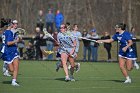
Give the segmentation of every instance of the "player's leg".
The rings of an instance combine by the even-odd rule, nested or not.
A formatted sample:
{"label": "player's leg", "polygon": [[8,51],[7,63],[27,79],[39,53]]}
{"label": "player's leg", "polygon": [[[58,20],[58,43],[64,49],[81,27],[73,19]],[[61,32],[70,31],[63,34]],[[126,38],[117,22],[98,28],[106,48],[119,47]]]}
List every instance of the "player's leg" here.
{"label": "player's leg", "polygon": [[13,75],[12,84],[11,85],[15,86],[19,86],[19,84],[17,84],[16,80],[17,78],[19,66],[19,59],[17,58],[13,60],[15,61],[12,62],[13,70]]}
{"label": "player's leg", "polygon": [[[75,63],[75,61],[77,57],[77,53],[76,53],[74,58],[72,60],[74,59],[75,67],[75,69],[76,73],[80,71],[80,63]],[[71,68],[71,63],[68,67],[69,71]]]}
{"label": "player's leg", "polygon": [[131,71],[133,69],[133,65],[132,60],[128,59],[126,61],[126,67],[128,71]]}
{"label": "player's leg", "polygon": [[5,63],[3,65],[3,75],[6,76],[10,77],[11,75],[9,73],[8,69],[8,65],[9,64]]}
{"label": "player's leg", "polygon": [[63,67],[62,64],[61,60],[61,56],[59,52],[57,52],[56,55],[56,57],[58,61],[56,64],[56,71],[57,73],[60,67],[62,68]]}
{"label": "player's leg", "polygon": [[65,74],[65,80],[68,81],[70,80],[68,72],[67,61],[68,55],[65,53],[61,53],[61,59],[63,67]]}
{"label": "player's leg", "polygon": [[136,69],[139,69],[139,66],[137,62],[135,61],[137,60],[133,60],[133,64]]}
{"label": "player's leg", "polygon": [[131,83],[131,80],[125,67],[125,59],[121,57],[119,57],[119,66],[122,73],[126,79],[124,83]]}
{"label": "player's leg", "polygon": [[80,63],[75,63],[75,69],[76,73],[80,71]]}
{"label": "player's leg", "polygon": [[69,61],[71,66],[70,71],[70,77],[71,81],[75,81],[73,74],[74,74],[74,70],[75,64],[74,59],[75,58],[69,57]]}

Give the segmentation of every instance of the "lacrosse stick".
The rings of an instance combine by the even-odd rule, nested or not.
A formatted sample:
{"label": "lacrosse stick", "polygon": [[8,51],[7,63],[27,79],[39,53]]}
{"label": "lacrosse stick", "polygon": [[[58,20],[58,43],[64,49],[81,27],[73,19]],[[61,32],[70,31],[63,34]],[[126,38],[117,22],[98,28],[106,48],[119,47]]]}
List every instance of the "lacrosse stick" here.
{"label": "lacrosse stick", "polygon": [[56,42],[58,43],[58,41],[54,39],[54,38],[50,33],[49,34],[45,28],[44,27],[43,31],[46,37],[50,37],[51,38]]}
{"label": "lacrosse stick", "polygon": [[72,56],[67,49],[66,49],[62,43],[60,45],[62,50],[63,50],[69,55],[73,58],[75,57],[72,53]]}
{"label": "lacrosse stick", "polygon": [[[79,37],[79,39],[82,39],[87,40],[93,42],[98,43],[97,40],[87,39],[89,38],[83,37]],[[102,41],[101,43],[103,43]]]}

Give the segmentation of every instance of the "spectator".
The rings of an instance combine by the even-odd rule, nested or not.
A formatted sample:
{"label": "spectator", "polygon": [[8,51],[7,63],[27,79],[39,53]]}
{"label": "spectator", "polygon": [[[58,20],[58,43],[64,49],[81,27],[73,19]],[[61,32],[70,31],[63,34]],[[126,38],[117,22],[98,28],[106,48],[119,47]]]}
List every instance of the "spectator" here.
{"label": "spectator", "polygon": [[58,32],[60,32],[60,27],[64,20],[64,16],[63,15],[60,11],[61,10],[57,10],[55,18],[55,25],[57,29]]}
{"label": "spectator", "polygon": [[[111,47],[112,47],[111,43],[104,43],[104,48],[106,49],[108,56],[108,60],[106,61],[111,61]],[[101,39],[105,40],[106,39],[110,39],[111,38],[108,32],[104,32],[104,36],[101,37]]]}
{"label": "spectator", "polygon": [[40,47],[40,42],[43,42],[40,40],[40,36],[41,32],[39,27],[36,27],[35,31],[36,35],[35,35],[34,39],[35,53],[35,58],[39,60],[42,59],[42,53]]}
{"label": "spectator", "polygon": [[[54,25],[55,15],[53,14],[51,9],[49,9],[48,13],[46,15],[46,28],[48,32],[52,34],[54,30],[53,25]],[[49,29],[50,26],[51,29]]]}
{"label": "spectator", "polygon": [[29,41],[25,51],[23,59],[30,59],[28,60],[33,59],[35,58],[35,51],[34,46],[32,42],[33,41]]}
{"label": "spectator", "polygon": [[[48,51],[53,51],[54,45],[54,40],[50,37],[46,37],[47,50]],[[54,59],[53,58],[53,54],[49,54],[47,59],[50,60]]]}
{"label": "spectator", "polygon": [[[87,61],[86,57],[87,55],[86,56],[88,50],[88,61],[90,61],[91,52],[90,45],[90,41],[85,39],[81,39],[83,40],[84,47],[83,45],[83,61]],[[82,32],[82,37],[85,37],[86,38],[88,33],[87,32],[84,28],[83,34]]]}
{"label": "spectator", "polygon": [[[95,61],[96,63],[98,56],[98,48],[99,44],[94,42],[90,42],[90,46],[91,50],[92,60],[90,60],[94,62]],[[96,40],[100,38],[99,37],[97,33],[96,34],[96,29],[95,28],[91,30],[87,36],[88,38],[93,39],[95,40],[96,38]]]}
{"label": "spectator", "polygon": [[44,22],[43,10],[39,10],[39,14],[37,20],[37,25],[36,26],[40,28],[41,32],[42,30],[43,32]]}

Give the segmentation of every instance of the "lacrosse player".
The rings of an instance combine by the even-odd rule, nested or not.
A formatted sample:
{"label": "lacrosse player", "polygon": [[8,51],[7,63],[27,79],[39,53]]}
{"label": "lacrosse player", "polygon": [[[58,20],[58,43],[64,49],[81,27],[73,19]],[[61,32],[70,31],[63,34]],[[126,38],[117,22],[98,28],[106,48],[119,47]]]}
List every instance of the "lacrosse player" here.
{"label": "lacrosse player", "polygon": [[7,25],[7,29],[3,32],[2,39],[2,48],[1,50],[2,54],[2,58],[5,64],[8,64],[8,68],[9,68],[13,75],[13,77],[11,85],[14,86],[19,86],[19,85],[16,81],[18,73],[19,61],[19,52],[17,50],[17,45],[16,45],[20,40],[20,38],[16,36],[18,35],[14,34],[16,33],[12,31],[11,28],[13,28],[17,27],[17,22],[15,19],[14,21],[10,22],[12,21],[8,21],[6,27]]}
{"label": "lacrosse player", "polygon": [[[73,37],[72,37],[66,33],[66,27],[63,23],[60,27],[60,32],[58,34],[57,39],[60,47],[59,52],[61,56],[61,60],[65,74],[65,79],[66,81],[73,80],[74,80],[73,74],[74,72],[75,62],[74,61],[74,57],[76,54],[75,50],[76,48],[76,39]],[[69,76],[67,62],[68,59],[69,61],[71,66],[70,73],[71,76]]]}
{"label": "lacrosse player", "polygon": [[118,41],[120,43],[119,46],[120,44],[119,52],[119,56],[118,54],[119,58],[119,63],[120,69],[122,73],[126,79],[124,82],[125,83],[131,83],[131,79],[128,74],[128,71],[132,70],[133,66],[132,61],[137,59],[136,58],[134,51],[132,47],[133,41],[132,43],[132,38],[131,34],[127,31],[124,29],[126,29],[126,25],[122,23],[117,24],[115,27],[116,31],[116,35],[115,33],[114,36],[110,39],[102,40],[98,40],[96,41],[100,43],[101,42],[110,43],[114,41]]}

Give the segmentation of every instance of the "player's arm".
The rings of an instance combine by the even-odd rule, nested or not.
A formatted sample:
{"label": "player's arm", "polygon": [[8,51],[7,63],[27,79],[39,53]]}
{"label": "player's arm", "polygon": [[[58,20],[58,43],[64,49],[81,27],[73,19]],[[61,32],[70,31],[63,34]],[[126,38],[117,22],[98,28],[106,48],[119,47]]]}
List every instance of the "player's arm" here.
{"label": "player's arm", "polygon": [[97,40],[98,43],[110,43],[114,41],[114,39],[110,38],[112,39],[101,40]]}
{"label": "player's arm", "polygon": [[7,44],[8,45],[13,45],[19,42],[20,40],[20,38],[15,39],[17,40],[12,41],[8,41]]}
{"label": "player's arm", "polygon": [[123,47],[122,51],[123,50],[125,53],[127,49],[131,46],[132,46],[133,43],[132,40],[128,40],[128,42],[127,46]]}

